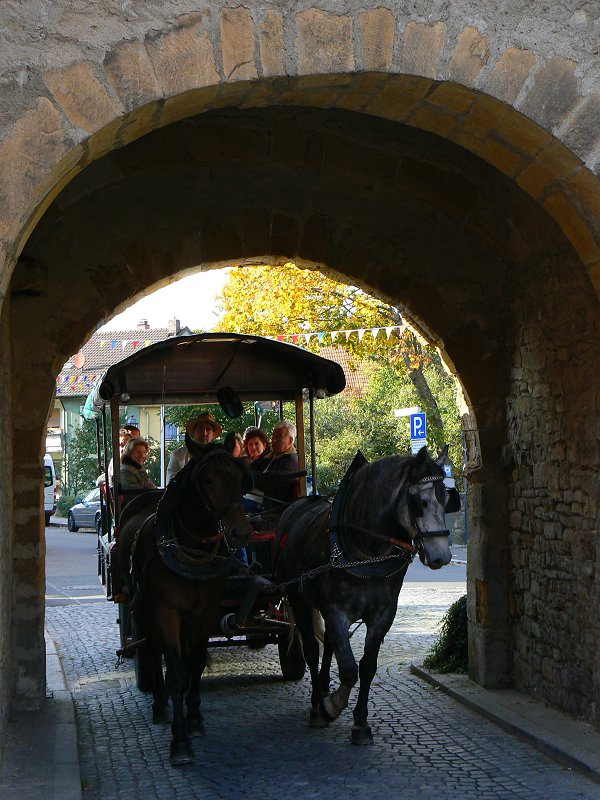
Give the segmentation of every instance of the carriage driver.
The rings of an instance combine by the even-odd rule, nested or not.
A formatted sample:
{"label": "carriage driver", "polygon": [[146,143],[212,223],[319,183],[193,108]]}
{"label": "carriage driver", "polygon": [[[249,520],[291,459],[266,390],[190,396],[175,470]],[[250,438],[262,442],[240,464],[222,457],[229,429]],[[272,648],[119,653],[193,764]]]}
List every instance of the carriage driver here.
{"label": "carriage driver", "polygon": [[[186,433],[200,445],[205,445],[212,441],[222,433],[222,426],[216,421],[210,412],[206,412],[197,417],[191,418],[186,424]],[[185,445],[174,450],[171,454],[167,469],[167,482],[168,484],[190,460],[191,456]]]}

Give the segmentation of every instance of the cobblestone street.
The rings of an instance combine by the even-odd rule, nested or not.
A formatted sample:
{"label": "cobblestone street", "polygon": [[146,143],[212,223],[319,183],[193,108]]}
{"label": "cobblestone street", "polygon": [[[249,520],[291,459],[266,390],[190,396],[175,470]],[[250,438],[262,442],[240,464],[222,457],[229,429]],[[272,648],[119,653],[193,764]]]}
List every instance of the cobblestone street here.
{"label": "cobblestone street", "polygon": [[[135,688],[131,661],[116,668],[117,629],[115,607],[103,602],[47,608],[47,628],[61,652],[64,669],[75,700],[79,733],[81,774],[88,800],[194,800],[198,798],[259,798],[263,799],[404,797],[410,800],[520,798],[529,800],[600,799],[600,786],[553,761],[409,674],[409,662],[421,660],[435,638],[435,627],[450,603],[464,593],[464,584],[406,584],[395,624],[385,643],[371,694],[371,722],[376,745],[359,749],[349,745],[350,710],[325,731],[308,728],[309,678],[294,684],[281,681],[276,647],[255,651],[244,648],[212,651],[210,668],[203,682],[203,709],[207,730],[206,738],[195,742],[196,764],[175,770],[168,765],[169,726],[152,726],[150,699]],[[357,648],[361,641],[361,629],[355,636]]]}

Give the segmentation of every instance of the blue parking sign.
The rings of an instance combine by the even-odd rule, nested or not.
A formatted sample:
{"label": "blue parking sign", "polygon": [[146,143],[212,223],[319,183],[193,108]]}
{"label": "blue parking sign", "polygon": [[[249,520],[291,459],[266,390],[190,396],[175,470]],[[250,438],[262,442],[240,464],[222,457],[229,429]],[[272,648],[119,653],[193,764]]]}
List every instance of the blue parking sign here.
{"label": "blue parking sign", "polygon": [[411,440],[426,440],[426,414],[423,412],[410,415],[410,436]]}

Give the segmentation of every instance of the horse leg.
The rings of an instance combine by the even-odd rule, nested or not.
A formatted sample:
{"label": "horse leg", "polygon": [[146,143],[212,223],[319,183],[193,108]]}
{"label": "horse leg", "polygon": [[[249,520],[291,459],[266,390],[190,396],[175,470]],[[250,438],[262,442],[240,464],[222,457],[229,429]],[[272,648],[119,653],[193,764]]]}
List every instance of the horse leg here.
{"label": "horse leg", "polygon": [[335,611],[326,615],[326,629],[328,638],[335,653],[339,671],[340,685],[337,690],[326,696],[321,701],[319,707],[321,714],[332,720],[336,719],[347,706],[350,693],[353,687],[358,682],[358,666],[353,654],[348,633],[349,622],[345,615]]}
{"label": "horse leg", "polygon": [[319,676],[319,686],[322,698],[330,693],[330,673],[333,654],[333,648],[330,639],[325,631],[323,643],[323,653],[321,661],[321,666]]}
{"label": "horse leg", "polygon": [[359,668],[360,684],[357,702],[353,711],[354,722],[351,732],[351,739],[353,745],[366,745],[374,743],[370,727],[367,722],[368,714],[368,701],[371,684],[376,672],[378,656],[381,645],[394,619],[397,603],[396,602],[388,619],[384,618],[377,621],[377,624],[371,626],[367,625],[367,631],[364,649]]}
{"label": "horse leg", "polygon": [[186,720],[187,732],[190,737],[195,738],[201,738],[205,733],[205,729],[202,714],[200,710],[201,697],[200,696],[200,686],[201,678],[207,663],[207,653],[208,643],[205,639],[194,643],[190,653],[189,662],[190,683],[186,699],[186,705],[187,709]]}
{"label": "horse leg", "polygon": [[329,721],[318,714],[318,705],[321,698],[319,687],[319,645],[314,632],[312,608],[300,598],[295,598],[292,604],[292,609],[295,622],[300,632],[304,657],[308,666],[311,678],[311,708],[309,723],[310,727],[326,727]]}
{"label": "horse leg", "polygon": [[156,616],[166,664],[166,687],[173,705],[172,736],[170,748],[170,762],[173,767],[193,762],[194,756],[190,739],[187,733],[184,711],[184,695],[187,689],[187,678],[182,656],[182,651],[180,639],[181,623],[177,614],[169,612],[164,608]]}
{"label": "horse leg", "polygon": [[168,694],[166,688],[163,671],[162,660],[162,651],[156,642],[151,643],[152,650],[154,677],[153,684],[153,700],[152,707],[154,724],[165,724],[169,722],[168,705]]}

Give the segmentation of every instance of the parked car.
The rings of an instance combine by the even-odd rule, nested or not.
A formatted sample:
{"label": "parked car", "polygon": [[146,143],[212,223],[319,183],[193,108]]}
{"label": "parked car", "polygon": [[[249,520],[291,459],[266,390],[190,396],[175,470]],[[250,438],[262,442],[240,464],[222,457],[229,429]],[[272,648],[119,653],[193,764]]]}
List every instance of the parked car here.
{"label": "parked car", "polygon": [[83,499],[78,500],[74,506],[68,511],[67,522],[68,530],[74,532],[78,531],[80,527],[96,528],[97,532],[100,528],[101,512],[100,488],[92,489]]}

